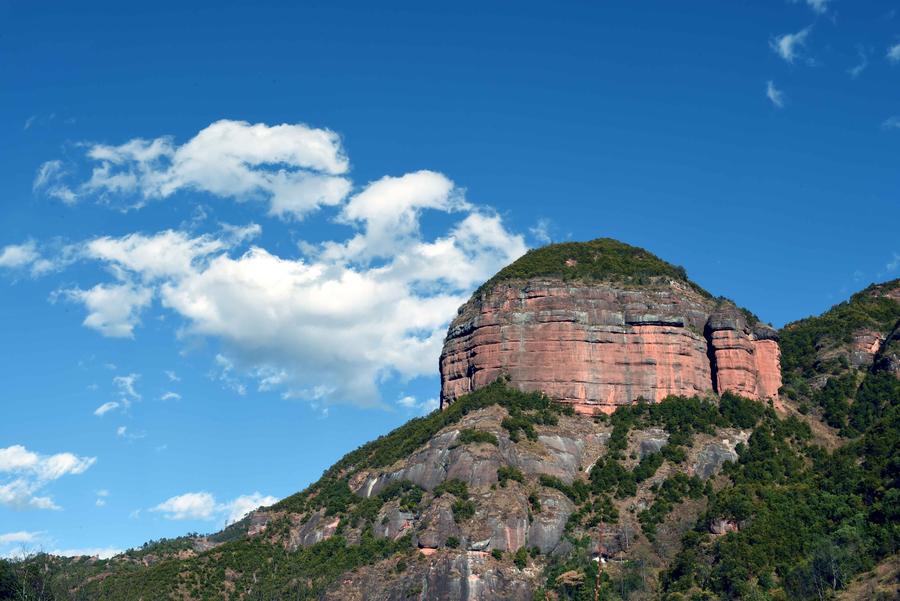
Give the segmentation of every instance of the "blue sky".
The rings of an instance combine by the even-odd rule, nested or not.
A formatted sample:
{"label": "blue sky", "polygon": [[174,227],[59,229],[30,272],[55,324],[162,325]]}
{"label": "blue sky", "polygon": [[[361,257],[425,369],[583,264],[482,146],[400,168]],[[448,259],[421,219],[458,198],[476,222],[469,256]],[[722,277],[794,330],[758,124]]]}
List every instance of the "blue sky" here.
{"label": "blue sky", "polygon": [[158,537],[215,530],[254,505],[299,491],[345,452],[432,407],[438,391],[437,356],[446,324],[474,286],[527,248],[545,242],[611,236],[648,249],[679,265],[709,291],[730,297],[776,325],[821,311],[869,283],[899,275],[900,19],[891,2],[816,1],[752,3],[516,3],[455,3],[451,6],[295,3],[108,3],[0,2],[0,332],[0,400],[0,556],[23,547],[59,551],[123,549]]}

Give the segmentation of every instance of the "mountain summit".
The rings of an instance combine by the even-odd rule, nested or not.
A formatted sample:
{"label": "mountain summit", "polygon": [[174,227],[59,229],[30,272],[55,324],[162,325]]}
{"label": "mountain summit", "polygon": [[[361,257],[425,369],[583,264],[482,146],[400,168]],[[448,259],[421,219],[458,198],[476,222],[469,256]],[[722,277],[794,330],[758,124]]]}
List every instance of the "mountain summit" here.
{"label": "mountain summit", "polygon": [[716,298],[689,280],[683,268],[673,266],[646,251],[608,238],[588,242],[556,244],[532,251],[498,273],[475,293],[451,324],[440,360],[442,406],[505,375],[512,386],[524,391],[539,391],[583,414],[612,413],[616,408],[642,399],[657,402],[670,395],[690,395],[731,392],[758,400],[777,399],[781,381],[777,332],[725,299]]}

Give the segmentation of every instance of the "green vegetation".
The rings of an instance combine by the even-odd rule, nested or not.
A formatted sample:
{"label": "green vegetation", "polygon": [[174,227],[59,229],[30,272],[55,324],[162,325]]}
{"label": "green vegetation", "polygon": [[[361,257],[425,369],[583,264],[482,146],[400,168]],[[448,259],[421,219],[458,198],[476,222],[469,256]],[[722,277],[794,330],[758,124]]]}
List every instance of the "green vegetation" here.
{"label": "green vegetation", "polygon": [[520,483],[524,483],[524,475],[521,471],[514,467],[505,465],[499,467],[497,473],[499,482],[502,487],[506,487],[508,480],[513,480]]}
{"label": "green vegetation", "polygon": [[697,499],[702,495],[703,487],[702,481],[695,476],[689,477],[682,473],[676,473],[661,484],[653,504],[650,508],[641,512],[638,517],[644,532],[651,541],[654,537],[656,532],[656,526],[661,523],[676,504],[680,502],[686,497]]}
{"label": "green vegetation", "polygon": [[613,281],[642,285],[651,283],[654,278],[660,277],[679,280],[688,283],[697,291],[706,296],[711,295],[689,280],[684,268],[670,264],[645,250],[608,238],[599,238],[585,242],[572,242],[553,244],[529,251],[520,258],[500,271],[476,291],[476,296],[488,291],[501,282],[539,277],[558,277],[566,280]]}
{"label": "green vegetation", "polygon": [[[768,419],[754,431],[746,448],[741,448],[739,462],[726,469],[733,485],[710,496],[708,509],[698,522],[696,530],[685,536],[682,550],[662,579],[664,589],[670,593],[714,594],[723,599],[823,599],[844,587],[853,576],[900,549],[900,471],[900,396],[893,396],[882,417],[872,424],[859,439],[830,454],[808,443],[811,437],[808,427],[796,420]],[[707,534],[710,521],[722,518],[738,525],[738,531],[716,539]]]}
{"label": "green vegetation", "polygon": [[[871,286],[832,308],[824,314],[788,324],[780,333],[782,354],[783,394],[800,402],[801,411],[808,413],[810,403],[821,408],[824,421],[847,437],[858,437],[866,428],[883,416],[891,398],[897,395],[897,380],[874,369],[863,371],[852,369],[845,355],[856,333],[867,329],[885,334],[889,333],[900,324],[900,303],[883,295],[887,291],[900,287],[900,278],[883,284]],[[810,379],[826,377],[828,381],[819,390],[810,385]],[[820,349],[836,349],[835,352],[820,353]]]}
{"label": "green vegetation", "polygon": [[[826,373],[830,365],[819,363],[817,358],[816,349],[824,340],[849,344],[854,333],[865,328],[883,332],[890,330],[900,321],[900,303],[877,293],[879,291],[887,291],[900,287],[900,278],[881,284],[873,285],[853,295],[849,300],[834,306],[828,311],[819,316],[807,318],[787,325],[780,332],[781,357],[783,372],[787,375],[809,378],[821,373]],[[793,383],[798,384],[797,379],[793,377]]]}
{"label": "green vegetation", "polygon": [[499,446],[499,441],[495,435],[487,431],[471,429],[462,429],[456,441],[456,445],[461,445],[481,443],[491,444],[495,446]]}
{"label": "green vegetation", "polygon": [[511,438],[521,430],[536,437],[533,426],[538,423],[555,423],[555,415],[571,412],[571,408],[561,406],[539,393],[526,393],[510,388],[502,378],[459,399],[442,411],[436,411],[424,417],[413,419],[391,432],[349,453],[325,472],[320,480],[301,492],[286,498],[273,506],[272,510],[299,513],[324,507],[335,513],[347,508],[353,501],[352,494],[347,483],[353,475],[364,469],[383,468],[409,456],[442,429],[456,423],[469,413],[493,405],[499,405],[507,409],[511,416],[517,416],[509,426]]}

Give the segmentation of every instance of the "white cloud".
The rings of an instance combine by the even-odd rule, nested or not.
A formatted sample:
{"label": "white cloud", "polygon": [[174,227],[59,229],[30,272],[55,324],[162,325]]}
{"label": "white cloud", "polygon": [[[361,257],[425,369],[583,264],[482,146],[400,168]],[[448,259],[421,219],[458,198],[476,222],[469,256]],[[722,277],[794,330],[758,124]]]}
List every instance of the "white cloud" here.
{"label": "white cloud", "polygon": [[811,25],[793,34],[789,33],[776,37],[770,41],[770,47],[783,59],[789,63],[793,63],[799,55],[799,50],[806,45],[807,38],[811,30]]}
{"label": "white cloud", "polygon": [[885,57],[892,63],[896,63],[900,62],[900,43],[893,45],[889,47]]}
{"label": "white cloud", "polygon": [[66,475],[76,475],[84,473],[97,459],[92,457],[80,457],[67,452],[50,455],[42,455],[32,451],[21,445],[14,445],[0,449],[0,474],[7,474],[8,478],[0,484],[0,504],[16,509],[30,508],[45,509],[59,509],[50,497],[36,494],[49,483]]}
{"label": "white cloud", "polygon": [[40,533],[24,531],[19,531],[17,532],[12,532],[4,534],[0,534],[0,545],[34,543],[38,538]]}
{"label": "white cloud", "polygon": [[206,492],[191,492],[172,497],[152,508],[151,511],[163,513],[167,519],[176,520],[194,519],[207,520],[211,519],[215,516],[217,504],[214,496]]}
{"label": "white cloud", "polygon": [[180,382],[180,378],[174,371],[170,370],[166,370],[165,373],[170,382]]}
{"label": "white cloud", "polygon": [[227,513],[226,518],[226,523],[232,523],[240,520],[250,512],[262,506],[269,506],[278,502],[279,498],[269,495],[265,496],[257,492],[247,495],[240,496],[223,506],[223,511]]}
{"label": "white cloud", "polygon": [[182,399],[181,395],[177,393],[172,391],[168,391],[161,396],[161,400],[165,401],[176,400],[176,401]]}
{"label": "white cloud", "polygon": [[0,267],[12,269],[21,268],[30,265],[40,257],[39,253],[37,252],[36,245],[33,241],[29,241],[18,245],[7,245],[0,252]]}
{"label": "white cloud", "polygon": [[71,262],[71,249],[65,248],[57,259],[51,260],[44,258],[39,251],[35,242],[30,240],[20,244],[11,244],[0,249],[0,267],[12,270],[20,270],[28,268],[33,277],[38,277]]}
{"label": "white cloud", "polygon": [[33,182],[33,189],[35,192],[43,190],[50,196],[70,205],[77,201],[77,195],[73,192],[69,186],[63,183],[63,178],[68,174],[62,162],[58,160],[51,160],[44,163],[39,167]]}
{"label": "white cloud", "polygon": [[122,398],[129,402],[132,400],[139,400],[142,398],[135,388],[136,381],[140,378],[140,374],[132,373],[124,376],[116,376],[113,378],[113,382]]}
{"label": "white cloud", "polygon": [[552,226],[552,222],[548,219],[541,217],[533,227],[529,228],[529,231],[534,239],[543,244],[549,244],[552,242],[552,238],[550,234],[550,230]]}
{"label": "white cloud", "polygon": [[[158,295],[163,307],[187,320],[182,333],[220,338],[227,347],[217,358],[220,379],[239,392],[243,390],[237,371],[255,376],[263,390],[281,386],[288,397],[376,404],[376,382],[393,373],[409,378],[434,372],[446,325],[474,287],[527,249],[522,238],[507,231],[498,215],[473,207],[447,177],[433,172],[419,172],[400,177],[378,179],[349,200],[339,218],[359,231],[347,240],[306,247],[306,258],[284,258],[255,245],[241,255],[232,257],[228,250],[245,238],[201,236],[192,238],[183,232],[165,231],[155,235],[135,235],[89,242],[88,254],[108,264],[121,283],[95,286],[109,296],[121,296],[115,304],[84,296],[90,314],[85,323],[107,335],[132,336],[140,310]],[[420,214],[426,210],[462,214],[444,235],[425,240],[420,230]]]}
{"label": "white cloud", "polygon": [[[149,199],[166,198],[179,191],[192,190],[241,201],[256,199],[268,201],[270,215],[299,218],[320,207],[339,204],[350,191],[351,183],[344,175],[350,168],[338,134],[329,130],[312,128],[302,124],[267,125],[220,119],[203,129],[180,147],[169,136],[148,140],[137,138],[117,146],[98,144],[89,146],[86,157],[93,165],[91,177],[77,187],[79,195],[100,195],[106,198],[126,195],[137,199],[133,206],[139,207]],[[62,164],[57,164],[47,168],[54,175],[62,171]],[[39,169],[37,180],[47,180]]]}
{"label": "white cloud", "polygon": [[108,402],[104,403],[95,409],[94,415],[101,417],[108,412],[113,410],[119,407],[121,405],[117,402],[113,401]]}
{"label": "white cloud", "polygon": [[420,401],[414,396],[406,395],[397,400],[397,404],[407,409],[416,411],[425,414],[429,413],[438,408],[439,402],[437,398],[431,398]]}
{"label": "white cloud", "polygon": [[882,124],[882,128],[890,130],[893,129],[900,129],[900,115],[894,115],[885,120]]}
{"label": "white cloud", "polygon": [[105,489],[101,489],[96,492],[97,497],[94,504],[98,507],[102,507],[106,505],[106,499],[109,495],[109,491]]}
{"label": "white cloud", "polygon": [[100,284],[86,290],[76,288],[61,291],[63,295],[70,300],[83,303],[88,310],[88,314],[82,324],[93,329],[108,337],[125,338],[134,338],[134,329],[140,322],[140,312],[150,304],[153,298],[152,289],[126,282],[119,284]]}
{"label": "white cloud", "polygon": [[776,88],[773,80],[768,80],[766,86],[766,96],[776,107],[781,108],[784,106],[784,96],[782,91]]}
{"label": "white cloud", "polygon": [[[239,199],[260,194],[268,199],[270,214],[300,216],[315,207],[342,202],[334,221],[353,230],[347,235],[314,244],[301,240],[299,256],[278,254],[257,244],[243,246],[261,233],[260,226],[224,227],[218,232],[200,235],[178,230],[100,237],[82,244],[80,256],[106,265],[114,280],[62,292],[67,298],[85,304],[88,314],[83,324],[111,337],[133,338],[143,313],[153,304],[180,317],[178,336],[213,337],[222,343],[213,375],[242,395],[247,390],[243,378],[254,379],[260,390],[280,389],[284,397],[378,405],[377,383],[390,376],[405,379],[434,373],[446,326],[474,287],[527,250],[522,237],[507,230],[498,214],[467,201],[464,191],[443,174],[427,170],[377,179],[350,195],[349,162],[335,133],[299,125],[270,126],[219,120],[179,147],[169,138],[134,140],[119,146],[93,145],[87,153],[99,165],[84,188],[108,194],[123,192],[143,199],[167,196],[180,189],[194,189]],[[302,188],[298,181],[316,177],[338,179],[343,190],[325,200],[283,193],[282,184]],[[441,229],[423,232],[422,220],[425,213],[443,215]]]}
{"label": "white cloud", "polygon": [[277,502],[278,498],[271,496],[265,496],[257,492],[247,495],[242,495],[231,501],[220,504],[211,493],[205,492],[191,492],[172,497],[150,509],[150,511],[161,512],[166,519],[175,520],[210,520],[218,518],[224,518],[226,523],[231,523],[239,520],[251,511],[261,506],[267,506]]}

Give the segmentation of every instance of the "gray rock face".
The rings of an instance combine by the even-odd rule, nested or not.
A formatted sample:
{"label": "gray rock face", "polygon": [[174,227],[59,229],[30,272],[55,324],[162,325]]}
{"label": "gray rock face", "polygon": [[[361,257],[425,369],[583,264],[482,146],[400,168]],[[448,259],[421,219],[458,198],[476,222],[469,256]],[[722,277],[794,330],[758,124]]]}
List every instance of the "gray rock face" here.
{"label": "gray rock face", "polygon": [[450,536],[461,538],[461,530],[454,520],[452,509],[452,500],[447,497],[441,497],[433,502],[422,517],[421,522],[421,529],[418,535],[418,543],[420,547],[431,548],[443,547]]}
{"label": "gray rock face", "polygon": [[544,474],[557,477],[570,484],[581,470],[585,445],[583,440],[559,436],[542,436],[538,436],[539,452],[526,445],[525,447],[508,444],[501,449],[508,463],[516,467],[527,475],[539,475]]}
{"label": "gray rock face", "polygon": [[721,469],[725,462],[733,462],[738,460],[738,455],[735,449],[738,443],[746,443],[750,433],[737,431],[727,438],[704,445],[692,467],[694,474],[702,479],[706,479],[718,473]]}
{"label": "gray rock face", "polygon": [[471,552],[441,559],[432,566],[424,580],[421,598],[445,601],[531,601],[534,588],[534,584],[522,578],[520,574],[498,566],[484,553]]}
{"label": "gray rock face", "polygon": [[634,435],[638,444],[639,456],[642,459],[647,456],[661,451],[668,441],[668,433],[661,429],[654,428],[635,432]]}
{"label": "gray rock face", "polygon": [[373,532],[376,537],[395,539],[401,536],[414,526],[415,515],[409,512],[402,511],[395,507],[392,507],[386,510],[382,510],[375,522]]}
{"label": "gray rock face", "polygon": [[532,570],[523,571],[494,561],[488,553],[475,551],[443,552],[421,562],[412,562],[402,575],[395,577],[387,577],[391,570],[389,565],[374,566],[359,573],[350,575],[326,593],[324,598],[330,601],[408,601],[412,600],[459,601],[531,601],[534,591],[538,585],[538,573]]}
{"label": "gray rock face", "polygon": [[[479,550],[488,550],[515,551],[525,545],[529,525],[527,491],[516,483],[510,483],[506,487],[487,492],[475,501],[479,509],[474,518],[466,524],[464,529],[469,540],[477,543],[485,540],[489,541],[486,548]],[[476,544],[474,548],[478,549],[480,545]]]}
{"label": "gray rock face", "polygon": [[533,514],[533,518],[527,533],[527,547],[537,546],[543,554],[548,554],[556,550],[562,538],[567,520],[575,508],[574,503],[559,491],[543,489],[538,496],[542,507],[541,512]]}
{"label": "gray rock face", "polygon": [[296,529],[292,528],[290,535],[289,548],[295,550],[300,547],[305,547],[310,546],[331,537],[336,530],[339,524],[339,519],[335,517],[326,517],[324,510],[320,510],[312,515]]}

